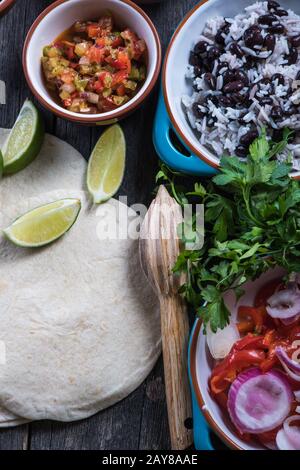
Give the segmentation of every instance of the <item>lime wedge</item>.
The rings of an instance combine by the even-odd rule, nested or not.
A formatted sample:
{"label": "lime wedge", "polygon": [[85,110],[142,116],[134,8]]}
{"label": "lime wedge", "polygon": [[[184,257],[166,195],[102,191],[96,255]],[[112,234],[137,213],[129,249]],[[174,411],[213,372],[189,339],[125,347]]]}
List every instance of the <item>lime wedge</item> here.
{"label": "lime wedge", "polygon": [[44,136],[44,129],[42,120],[40,114],[33,104],[28,100],[26,100],[14,125],[2,149],[4,168],[3,170],[4,174],[13,174],[23,169],[33,161],[37,156],[40,150]]}
{"label": "lime wedge", "polygon": [[123,179],[125,167],[126,145],[125,138],[122,130],[119,125],[115,125],[108,128],[102,135],[98,141],[91,155],[88,166],[87,179],[87,185],[89,192],[93,198],[94,203],[100,203],[106,201],[116,194],[121,185]]}
{"label": "lime wedge", "polygon": [[81,208],[81,201],[78,199],[62,199],[36,208],[15,220],[8,228],[3,231],[9,240],[18,246],[35,248],[44,246],[56,240],[66,233],[73,225],[77,218]]}

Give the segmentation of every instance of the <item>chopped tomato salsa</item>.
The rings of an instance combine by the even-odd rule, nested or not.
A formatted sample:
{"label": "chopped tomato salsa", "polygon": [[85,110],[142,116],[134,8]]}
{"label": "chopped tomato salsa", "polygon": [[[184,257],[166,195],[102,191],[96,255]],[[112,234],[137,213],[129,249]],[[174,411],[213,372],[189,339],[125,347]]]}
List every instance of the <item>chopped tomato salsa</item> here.
{"label": "chopped tomato salsa", "polygon": [[43,70],[48,88],[58,94],[60,100],[64,107],[73,112],[82,113],[102,113],[116,109],[125,104],[135,96],[145,81],[146,77],[146,67],[147,49],[145,41],[138,37],[136,33],[128,29],[118,30],[115,26],[111,15],[102,16],[98,21],[77,22],[68,30],[55,40],[51,45],[44,47],[42,61]]}

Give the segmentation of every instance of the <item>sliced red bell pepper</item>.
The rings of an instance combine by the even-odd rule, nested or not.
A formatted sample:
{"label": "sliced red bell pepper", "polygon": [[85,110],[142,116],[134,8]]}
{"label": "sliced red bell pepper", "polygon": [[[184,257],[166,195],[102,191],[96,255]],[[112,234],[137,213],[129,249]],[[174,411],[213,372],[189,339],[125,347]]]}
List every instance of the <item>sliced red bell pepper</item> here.
{"label": "sliced red bell pepper", "polygon": [[261,333],[267,316],[267,314],[265,306],[256,307],[240,306],[238,310],[238,316],[239,318],[248,319],[252,320],[254,324],[255,332],[259,334]]}
{"label": "sliced red bell pepper", "polygon": [[266,356],[263,344],[263,336],[257,336],[249,334],[242,339],[236,342],[228,356],[214,368],[211,376],[210,383],[211,390],[214,395],[218,394],[227,390],[229,386],[235,379],[238,373],[252,366],[259,365],[265,360]]}

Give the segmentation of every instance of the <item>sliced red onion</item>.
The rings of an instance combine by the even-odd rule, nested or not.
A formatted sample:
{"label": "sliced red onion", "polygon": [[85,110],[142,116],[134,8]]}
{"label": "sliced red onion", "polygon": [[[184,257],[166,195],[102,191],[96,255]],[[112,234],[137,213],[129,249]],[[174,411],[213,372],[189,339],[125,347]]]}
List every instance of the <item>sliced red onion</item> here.
{"label": "sliced red onion", "polygon": [[287,354],[283,347],[279,346],[277,348],[276,346],[275,352],[277,356],[280,361],[285,363],[285,365],[295,373],[298,374],[300,374],[300,363],[297,362],[291,359]]}
{"label": "sliced red onion", "polygon": [[281,321],[285,326],[289,326],[298,321],[300,317],[300,315],[297,315],[297,316],[289,318],[290,319],[281,319]]}
{"label": "sliced red onion", "polygon": [[294,394],[297,401],[300,402],[300,390],[296,391],[295,390]]}
{"label": "sliced red onion", "polygon": [[215,333],[213,333],[209,325],[207,328],[207,333],[206,338],[208,347],[213,358],[217,360],[225,358],[229,353],[233,345],[240,339],[240,335],[237,327],[235,323],[231,323],[222,330],[220,329]]}
{"label": "sliced red onion", "polygon": [[240,374],[230,387],[228,398],[228,410],[232,421],[237,428],[242,433],[249,433],[260,434],[274,429],[282,424],[290,412],[293,398],[293,393],[290,385],[283,374],[279,371],[273,370],[264,374],[257,368],[253,368]]}
{"label": "sliced red onion", "polygon": [[300,311],[300,291],[296,283],[291,283],[287,289],[278,291],[271,296],[267,301],[267,305],[266,309],[269,315],[273,318],[277,318],[283,320],[287,320],[295,317],[299,315]]}
{"label": "sliced red onion", "polygon": [[[276,444],[280,450],[300,450],[300,416],[295,415],[290,417],[285,421],[282,429],[278,433],[276,439]],[[298,426],[290,425],[296,421],[299,422]]]}

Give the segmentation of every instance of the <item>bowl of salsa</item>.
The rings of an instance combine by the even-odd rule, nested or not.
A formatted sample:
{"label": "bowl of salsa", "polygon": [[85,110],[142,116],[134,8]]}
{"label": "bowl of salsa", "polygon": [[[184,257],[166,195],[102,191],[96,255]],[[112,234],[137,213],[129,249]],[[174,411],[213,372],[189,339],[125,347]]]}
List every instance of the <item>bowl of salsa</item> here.
{"label": "bowl of salsa", "polygon": [[42,105],[60,117],[83,124],[109,124],[125,117],[140,106],[152,90],[158,78],[161,62],[161,48],[159,38],[155,28],[151,21],[139,7],[130,1],[108,0],[58,0],[52,4],[39,16],[30,29],[25,42],[23,54],[23,65],[26,78],[30,88]]}

